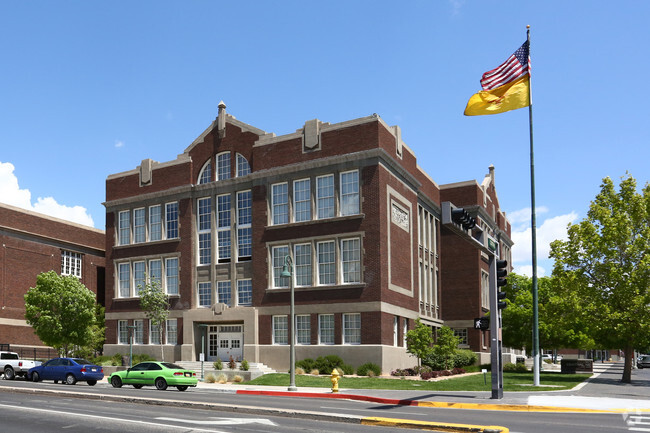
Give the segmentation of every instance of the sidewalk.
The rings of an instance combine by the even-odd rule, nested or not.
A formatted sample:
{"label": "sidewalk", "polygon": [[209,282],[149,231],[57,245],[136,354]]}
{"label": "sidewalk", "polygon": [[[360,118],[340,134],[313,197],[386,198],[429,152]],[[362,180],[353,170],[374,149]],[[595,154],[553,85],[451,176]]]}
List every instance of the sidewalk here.
{"label": "sidewalk", "polygon": [[622,412],[638,410],[650,412],[650,379],[645,380],[633,377],[633,384],[624,384],[620,382],[624,365],[620,363],[594,363],[594,375],[584,383],[569,391],[505,392],[503,399],[491,399],[491,392],[440,392],[432,391],[420,392],[397,390],[353,389],[341,388],[338,394],[332,393],[330,389],[298,387],[298,391],[291,392],[285,387],[239,385],[198,382],[198,387],[220,392],[306,398],[336,398],[369,401],[387,404],[487,410],[538,411]]}

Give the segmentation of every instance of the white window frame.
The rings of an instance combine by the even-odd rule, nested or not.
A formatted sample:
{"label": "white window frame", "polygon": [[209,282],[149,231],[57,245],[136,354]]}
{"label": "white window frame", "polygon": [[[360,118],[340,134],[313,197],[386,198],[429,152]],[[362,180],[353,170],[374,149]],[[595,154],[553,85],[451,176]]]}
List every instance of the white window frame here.
{"label": "white window frame", "polygon": [[[334,314],[319,314],[319,321],[318,344],[321,345],[335,345],[335,321]],[[326,336],[331,338],[326,338]],[[323,319],[327,318],[327,320]],[[332,326],[325,326],[330,325]]]}
{"label": "white window frame", "polygon": [[198,265],[210,265],[212,259],[211,255],[212,249],[211,234],[212,202],[211,197],[205,197],[197,199],[197,234],[198,238],[197,247],[198,248],[197,255],[198,255],[197,259]]}
{"label": "white window frame", "polygon": [[128,245],[131,243],[130,220],[130,210],[118,211],[118,245]]}
{"label": "white window frame", "polygon": [[311,220],[311,183],[310,178],[306,178],[293,181],[293,196],[294,204],[293,209],[294,217],[294,222],[302,222]]}
{"label": "white window frame", "polygon": [[[132,261],[133,275],[133,291],[135,297],[139,297],[142,290],[146,284],[146,261]],[[142,288],[139,289],[137,285],[141,285]]]}
{"label": "white window frame", "polygon": [[217,214],[217,221],[216,225],[217,235],[217,263],[223,263],[230,262],[232,255],[231,227],[232,223],[232,199],[230,194],[217,195],[217,206],[216,210]]}
{"label": "white window frame", "polygon": [[237,282],[237,306],[252,306],[252,279],[238,279]]}
{"label": "white window frame", "polygon": [[165,280],[164,289],[167,294],[173,296],[179,294],[180,283],[179,278],[179,261],[178,257],[169,257],[165,259],[165,271],[164,269]]}
{"label": "white window frame", "polygon": [[[352,171],[340,172],[340,181],[339,185],[340,191],[340,212],[341,216],[355,215],[360,213],[360,187],[359,170],[350,170]],[[356,178],[351,177],[356,175]],[[353,182],[348,181],[353,179]]]}
{"label": "white window frame", "polygon": [[136,326],[133,330],[133,344],[140,345],[144,344],[144,322],[142,319],[138,319],[133,321],[133,326]]}
{"label": "white window frame", "polygon": [[[117,342],[118,344],[127,345],[129,344],[129,335],[128,320],[118,320],[117,323],[117,337],[118,341]],[[126,337],[125,339],[123,338]]]}
{"label": "white window frame", "polygon": [[237,192],[237,241],[238,261],[242,259],[249,260],[252,256],[252,191],[249,190]]}
{"label": "white window frame", "polygon": [[160,337],[159,330],[160,325],[154,325],[150,319],[149,321],[149,344],[154,345],[160,345],[161,343]]}
{"label": "white window frame", "polygon": [[199,308],[210,308],[212,305],[212,286],[211,282],[199,282],[197,285],[197,304]]}
{"label": "white window frame", "polygon": [[[162,205],[154,205],[149,207],[149,241],[158,241],[163,239],[163,222]],[[156,211],[153,210],[156,209]]]}
{"label": "white window frame", "polygon": [[288,316],[284,315],[273,315],[272,318],[272,345],[288,345],[289,343]]}
{"label": "white window frame", "polygon": [[247,175],[251,173],[251,170],[250,165],[248,161],[244,156],[239,153],[236,153],[236,165],[237,163],[236,172],[236,177],[246,176]]}
{"label": "white window frame", "polygon": [[[289,280],[284,277],[280,277],[284,263],[285,258],[289,253],[289,245],[280,245],[278,246],[273,246],[271,250],[271,255],[272,277],[273,275],[272,284],[272,288],[289,288]],[[286,284],[283,282],[286,281]]]}
{"label": "white window frame", "polygon": [[167,345],[178,345],[178,330],[177,319],[167,319],[165,323],[165,339]]}
{"label": "white window frame", "polygon": [[[157,258],[148,260],[148,265],[147,269],[148,271],[147,275],[149,282],[156,281],[160,287],[164,290],[163,274],[162,263],[162,258]],[[154,263],[159,263],[159,274],[157,268],[154,272],[154,268],[158,267]]]}
{"label": "white window frame", "polygon": [[397,347],[398,346],[398,342],[399,322],[399,318],[396,316],[394,316],[393,327],[393,346]]}
{"label": "white window frame", "polygon": [[[354,238],[345,238],[340,240],[341,281],[342,284],[356,284],[361,283],[361,240],[358,236]],[[357,244],[358,248],[348,248],[345,246],[351,243]]]}
{"label": "white window frame", "polygon": [[146,213],[145,208],[137,208],[133,210],[133,243],[142,243],[146,242]]}
{"label": "white window frame", "polygon": [[230,280],[226,280],[222,281],[217,281],[217,302],[227,304],[230,308],[232,305],[232,285]]}
{"label": "white window frame", "polygon": [[72,275],[78,278],[82,278],[82,267],[83,255],[80,253],[65,250],[61,250],[61,260],[62,264],[61,269],[61,275]]}
{"label": "white window frame", "polygon": [[[318,176],[316,179],[316,187],[317,219],[321,219],[332,218],[336,216],[335,189],[334,174],[328,174],[330,175]],[[327,179],[329,184],[322,185]]]}
{"label": "white window frame", "polygon": [[313,270],[312,245],[309,243],[302,243],[298,244],[294,244],[293,259],[294,267],[293,272],[294,282],[296,287],[304,287],[313,285]]}
{"label": "white window frame", "polygon": [[461,347],[466,347],[469,345],[468,338],[468,329],[466,328],[452,328],[454,334],[458,339],[458,346]]}
{"label": "white window frame", "polygon": [[303,345],[311,345],[311,317],[308,313],[307,315],[296,315],[295,318],[296,322],[295,326],[295,330],[296,344]]}
{"label": "white window frame", "polygon": [[180,237],[179,204],[178,202],[171,202],[165,204],[165,234],[166,239],[177,239]]}
{"label": "white window frame", "polygon": [[204,165],[200,171],[199,174],[197,181],[197,184],[206,184],[212,182],[212,170],[211,159],[209,159]]}
{"label": "white window frame", "polygon": [[344,313],[343,316],[342,337],[343,337],[342,341],[344,345],[357,345],[361,344],[361,313]]}
{"label": "white window frame", "polygon": [[[337,279],[336,249],[336,242],[332,239],[327,241],[322,241],[317,243],[317,258],[316,256],[318,271],[318,285],[336,285]],[[331,245],[331,251],[322,251],[324,244]],[[330,258],[331,255],[332,260],[326,262],[321,260],[324,258]],[[323,279],[327,276],[327,280]]]}
{"label": "white window frame", "polygon": [[217,181],[226,180],[231,178],[231,156],[230,152],[223,152],[218,154],[216,159],[217,163],[216,178]]}
{"label": "white window frame", "polygon": [[[121,262],[117,263],[118,287],[118,298],[131,298],[131,262]],[[126,278],[123,278],[123,272],[126,272]]]}
{"label": "white window frame", "polygon": [[289,224],[289,199],[288,182],[283,182],[274,184],[271,187],[271,217],[273,225]]}

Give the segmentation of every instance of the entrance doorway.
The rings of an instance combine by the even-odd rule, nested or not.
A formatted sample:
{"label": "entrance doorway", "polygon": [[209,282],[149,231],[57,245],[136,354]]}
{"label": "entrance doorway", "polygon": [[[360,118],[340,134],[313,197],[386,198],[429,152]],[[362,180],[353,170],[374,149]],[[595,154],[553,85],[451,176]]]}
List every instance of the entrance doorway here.
{"label": "entrance doorway", "polygon": [[236,361],[241,361],[243,356],[243,325],[215,325],[208,328],[208,361],[215,361],[218,359],[224,362],[228,362],[231,356]]}

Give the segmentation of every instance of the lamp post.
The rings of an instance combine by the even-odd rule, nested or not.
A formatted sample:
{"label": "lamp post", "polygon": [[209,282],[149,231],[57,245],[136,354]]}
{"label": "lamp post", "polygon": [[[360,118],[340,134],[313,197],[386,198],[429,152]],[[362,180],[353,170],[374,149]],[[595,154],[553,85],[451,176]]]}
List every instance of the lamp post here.
{"label": "lamp post", "polygon": [[295,333],[295,314],[294,295],[293,272],[293,263],[290,255],[286,255],[283,268],[281,273],[281,277],[289,277],[290,297],[290,323],[291,323],[289,335],[290,341],[290,384],[287,391],[297,391],[297,388],[295,384]]}
{"label": "lamp post", "polygon": [[204,378],[204,371],[205,349],[205,331],[208,326],[207,324],[199,324],[198,326],[201,331],[201,351],[200,355],[201,367],[201,379],[203,382]]}
{"label": "lamp post", "polygon": [[131,330],[130,331],[130,342],[129,347],[130,345],[129,358],[129,367],[133,367],[132,356],[132,350],[134,335],[134,331],[137,327],[134,325],[127,325],[127,329]]}

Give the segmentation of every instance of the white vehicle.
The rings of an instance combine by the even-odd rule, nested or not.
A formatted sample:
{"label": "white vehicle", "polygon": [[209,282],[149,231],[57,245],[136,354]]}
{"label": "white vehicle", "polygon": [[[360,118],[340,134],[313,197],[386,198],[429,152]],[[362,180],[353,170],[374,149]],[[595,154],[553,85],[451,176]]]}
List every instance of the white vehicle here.
{"label": "white vehicle", "polygon": [[5,379],[12,380],[17,376],[27,377],[29,369],[42,364],[40,361],[25,360],[21,360],[18,354],[14,352],[0,351],[0,365],[1,369],[0,374],[4,374]]}

